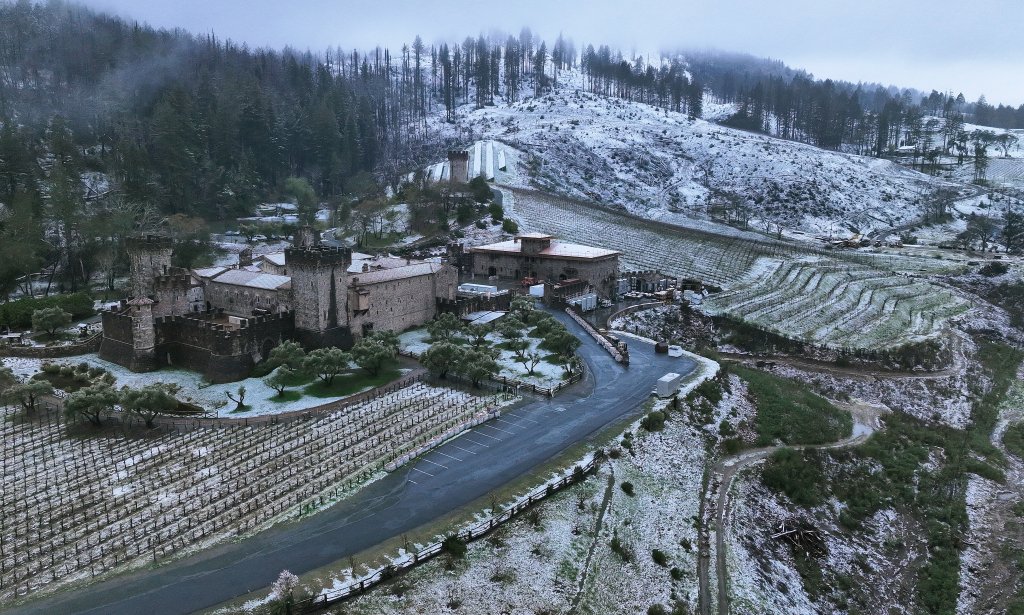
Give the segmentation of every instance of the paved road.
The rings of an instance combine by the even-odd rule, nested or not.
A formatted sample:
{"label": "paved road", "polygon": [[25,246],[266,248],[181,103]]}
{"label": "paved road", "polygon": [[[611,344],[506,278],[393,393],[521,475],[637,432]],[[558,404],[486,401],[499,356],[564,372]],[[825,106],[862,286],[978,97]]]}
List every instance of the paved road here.
{"label": "paved road", "polygon": [[73,613],[162,615],[195,612],[270,585],[283,568],[300,574],[337,561],[437,519],[519,477],[569,447],[585,440],[609,424],[635,413],[665,372],[689,373],[696,366],[691,360],[654,354],[652,345],[634,340],[630,342],[631,365],[624,369],[562,312],[555,315],[580,335],[583,342],[579,352],[589,367],[587,378],[554,398],[522,404],[497,419],[473,429],[371,485],[352,498],[306,520],[281,525],[242,541],[223,545],[166,566],[119,577],[32,603],[11,612],[41,614]]}

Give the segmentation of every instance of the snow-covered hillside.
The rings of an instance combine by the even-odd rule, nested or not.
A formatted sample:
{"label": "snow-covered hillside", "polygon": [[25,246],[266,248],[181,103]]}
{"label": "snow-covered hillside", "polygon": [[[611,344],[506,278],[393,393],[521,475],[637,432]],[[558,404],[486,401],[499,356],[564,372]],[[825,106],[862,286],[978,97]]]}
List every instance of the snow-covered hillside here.
{"label": "snow-covered hillside", "polygon": [[[625,209],[635,214],[657,219],[672,211],[698,219],[707,217],[709,205],[731,200],[730,206],[744,208],[753,222],[768,221],[813,234],[844,234],[884,229],[913,221],[920,215],[922,195],[948,183],[887,161],[827,151],[812,146],[732,129],[639,103],[598,96],[585,92],[576,73],[554,93],[516,103],[466,111],[458,122],[486,140],[500,140],[525,153],[525,177],[507,178],[512,185],[532,186]],[[478,163],[471,148],[471,176]],[[488,149],[480,161],[486,166]]]}

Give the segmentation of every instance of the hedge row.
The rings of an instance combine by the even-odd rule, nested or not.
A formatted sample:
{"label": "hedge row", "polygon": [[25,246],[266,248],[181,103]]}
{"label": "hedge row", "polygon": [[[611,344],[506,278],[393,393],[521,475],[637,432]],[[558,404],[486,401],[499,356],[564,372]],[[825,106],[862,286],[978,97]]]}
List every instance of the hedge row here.
{"label": "hedge row", "polygon": [[41,298],[24,298],[0,304],[0,325],[6,325],[14,329],[30,329],[32,324],[31,317],[35,310],[56,306],[71,314],[74,320],[89,317],[95,313],[93,300],[87,293],[81,292],[67,295],[60,295]]}

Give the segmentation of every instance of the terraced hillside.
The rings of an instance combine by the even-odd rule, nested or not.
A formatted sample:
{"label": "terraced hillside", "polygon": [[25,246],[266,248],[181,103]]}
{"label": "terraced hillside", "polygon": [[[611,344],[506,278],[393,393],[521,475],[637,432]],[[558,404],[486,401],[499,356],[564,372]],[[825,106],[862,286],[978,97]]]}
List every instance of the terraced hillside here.
{"label": "terraced hillside", "polygon": [[933,259],[834,252],[766,239],[738,231],[720,233],[663,224],[589,206],[580,202],[526,190],[506,190],[515,197],[507,204],[525,229],[551,233],[565,239],[623,251],[626,268],[657,269],[672,275],[691,278],[725,289],[705,302],[708,313],[728,315],[788,337],[835,348],[884,349],[922,340],[937,334],[951,317],[964,311],[967,303],[944,288],[910,275],[940,271],[950,265]]}

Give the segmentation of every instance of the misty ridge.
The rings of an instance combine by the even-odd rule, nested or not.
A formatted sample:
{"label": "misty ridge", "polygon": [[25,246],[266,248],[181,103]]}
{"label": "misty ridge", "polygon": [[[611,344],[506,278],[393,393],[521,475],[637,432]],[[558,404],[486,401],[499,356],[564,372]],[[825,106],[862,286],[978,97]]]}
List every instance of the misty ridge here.
{"label": "misty ridge", "polygon": [[1006,128],[1024,126],[1024,110],[967,101],[959,95],[817,79],[778,60],[714,51],[677,51],[653,57],[630,57],[603,44],[578,45],[568,36],[543,42],[525,28],[516,36],[498,33],[428,46],[418,37],[400,49],[306,51],[254,49],[210,36],[156,29],[62,1],[40,4],[24,1],[0,4],[0,118],[4,165],[0,200],[7,208],[24,201],[40,216],[57,161],[61,177],[76,177],[86,172],[102,174],[110,183],[105,198],[152,205],[161,212],[215,219],[247,213],[259,200],[279,197],[286,177],[305,177],[326,202],[396,186],[404,174],[467,140],[428,121],[442,113],[450,122],[464,104],[477,107],[545,95],[574,73],[589,91],[700,117],[704,100],[732,104],[737,111],[724,124],[842,151],[877,156],[891,155],[933,115],[945,118],[940,148],[968,147],[971,134],[961,128],[965,121]]}

